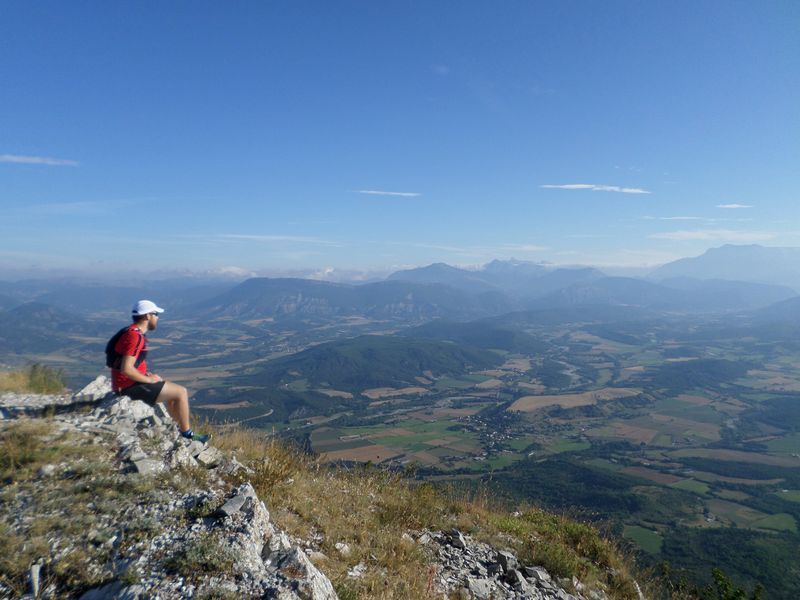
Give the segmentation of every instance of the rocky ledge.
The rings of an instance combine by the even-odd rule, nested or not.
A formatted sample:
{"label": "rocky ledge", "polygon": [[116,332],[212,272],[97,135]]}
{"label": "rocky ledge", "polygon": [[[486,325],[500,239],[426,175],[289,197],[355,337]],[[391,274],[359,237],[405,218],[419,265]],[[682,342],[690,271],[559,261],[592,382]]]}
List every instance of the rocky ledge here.
{"label": "rocky ledge", "polygon": [[[52,537],[49,552],[30,566],[28,598],[53,598],[76,597],[86,600],[164,598],[276,598],[282,600],[330,600],[338,598],[329,579],[314,566],[301,546],[271,522],[269,512],[248,482],[227,491],[224,476],[247,471],[232,457],[227,457],[212,446],[179,438],[175,424],[159,404],[155,409],[142,402],[112,395],[106,377],[101,377],[74,396],[40,396],[9,394],[0,399],[5,419],[52,413],[53,435],[70,434],[75,443],[113,444],[119,488],[132,478],[135,487],[147,489],[143,482],[165,473],[183,471],[188,489],[180,493],[175,490],[153,488],[142,503],[142,495],[116,496],[114,510],[93,510],[91,531],[74,539]],[[70,518],[70,504],[64,505],[62,515],[37,514],[38,501],[48,493],[47,481],[73,479],[74,465],[66,463],[45,464],[39,471],[40,489],[18,493],[2,510],[14,533],[24,534],[33,519]],[[76,595],[53,584],[49,568],[60,559],[80,550],[87,541],[92,545],[106,548],[101,565],[90,559],[85,566],[88,581],[104,580],[103,584]],[[0,598],[17,597],[14,589],[0,581]],[[204,469],[202,478],[192,474],[192,470]],[[87,412],[86,405],[94,405],[92,412]]]}
{"label": "rocky ledge", "polygon": [[[65,440],[79,449],[71,458],[55,456],[52,464],[43,464],[28,485],[5,489],[0,506],[0,526],[25,544],[39,521],[50,523],[47,542],[25,567],[24,597],[100,599],[257,598],[324,600],[339,598],[328,578],[311,562],[317,552],[314,541],[294,539],[272,522],[267,508],[247,481],[248,468],[210,445],[184,440],[162,406],[151,407],[142,402],[112,395],[106,377],[99,377],[75,396],[3,395],[0,399],[0,433],[21,422],[43,420],[36,417],[47,415],[48,439]],[[404,535],[430,557],[430,596],[443,598],[539,600],[606,600],[605,592],[585,589],[579,581],[556,581],[541,566],[521,564],[513,554],[476,541],[459,531],[424,531],[410,531]],[[20,576],[0,572],[0,598],[20,597]],[[76,555],[80,556],[77,584],[62,562]],[[356,579],[368,568],[360,563],[347,576]],[[59,520],[81,520],[86,526],[66,527]],[[74,499],[64,495],[76,486],[85,494]],[[103,462],[86,463],[85,456],[102,454]],[[76,516],[76,499],[87,500]],[[342,556],[347,554],[346,544],[336,545]]]}

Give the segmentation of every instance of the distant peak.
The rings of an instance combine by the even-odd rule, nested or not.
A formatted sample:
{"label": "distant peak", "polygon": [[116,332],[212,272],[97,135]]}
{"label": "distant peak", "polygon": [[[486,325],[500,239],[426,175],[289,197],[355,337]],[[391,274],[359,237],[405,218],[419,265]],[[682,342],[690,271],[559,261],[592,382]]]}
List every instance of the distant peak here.
{"label": "distant peak", "polygon": [[504,260],[495,259],[483,266],[481,270],[488,271],[511,270],[522,268],[529,270],[542,270],[546,268],[540,264],[534,262],[512,258]]}

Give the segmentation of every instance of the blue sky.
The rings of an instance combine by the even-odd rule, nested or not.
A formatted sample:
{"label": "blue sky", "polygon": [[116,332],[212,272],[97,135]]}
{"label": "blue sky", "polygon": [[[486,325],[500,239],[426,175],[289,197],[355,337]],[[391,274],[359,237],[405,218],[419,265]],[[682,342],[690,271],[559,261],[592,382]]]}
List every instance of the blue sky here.
{"label": "blue sky", "polygon": [[0,274],[40,269],[122,273],[134,269],[239,269],[258,272],[392,269],[440,261],[467,266],[507,257],[560,264],[651,266],[731,242],[800,247],[798,180],[800,168],[800,2],[471,2],[325,2],[0,2]]}

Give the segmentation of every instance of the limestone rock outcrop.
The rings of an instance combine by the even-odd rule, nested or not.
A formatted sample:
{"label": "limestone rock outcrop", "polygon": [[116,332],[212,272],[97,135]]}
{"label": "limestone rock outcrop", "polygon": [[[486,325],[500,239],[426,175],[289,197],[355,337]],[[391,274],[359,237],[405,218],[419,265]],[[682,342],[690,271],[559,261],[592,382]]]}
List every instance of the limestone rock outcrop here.
{"label": "limestone rock outcrop", "polygon": [[[4,421],[52,413],[51,423],[57,431],[97,437],[92,440],[99,445],[113,439],[116,450],[115,465],[121,478],[136,478],[136,485],[143,488],[148,480],[175,469],[186,468],[204,471],[203,486],[186,476],[188,490],[179,494],[176,490],[154,489],[146,504],[129,503],[122,497],[116,498],[115,515],[98,510],[94,517],[97,543],[108,545],[110,559],[104,584],[76,595],[47,584],[50,560],[75,550],[68,538],[50,539],[51,553],[30,566],[29,598],[53,598],[76,597],[86,600],[207,597],[236,598],[274,598],[282,600],[334,600],[338,597],[329,579],[313,565],[299,545],[270,521],[269,511],[248,482],[230,490],[221,476],[245,471],[245,467],[212,446],[179,438],[173,421],[160,404],[154,408],[138,400],[112,395],[107,379],[101,376],[74,396],[41,396],[26,394],[8,394],[0,397]],[[19,525],[39,517],[32,512],[33,503],[21,493],[7,518]],[[63,477],[68,466],[49,465],[39,473],[39,477]],[[143,522],[152,534],[130,543],[132,529],[144,527]],[[0,581],[0,598],[14,598],[13,592]],[[69,518],[69,506],[65,506],[62,518]]]}

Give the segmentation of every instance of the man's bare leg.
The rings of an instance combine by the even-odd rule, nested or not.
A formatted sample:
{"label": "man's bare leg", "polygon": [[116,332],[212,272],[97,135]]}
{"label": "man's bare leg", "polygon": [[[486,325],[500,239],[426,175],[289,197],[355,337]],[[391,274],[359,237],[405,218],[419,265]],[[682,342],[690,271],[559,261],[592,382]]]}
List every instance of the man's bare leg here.
{"label": "man's bare leg", "polygon": [[169,382],[165,382],[163,387],[157,398],[157,402],[163,402],[165,405],[169,414],[176,422],[181,432],[190,430],[189,411],[188,392],[186,388],[180,385]]}

